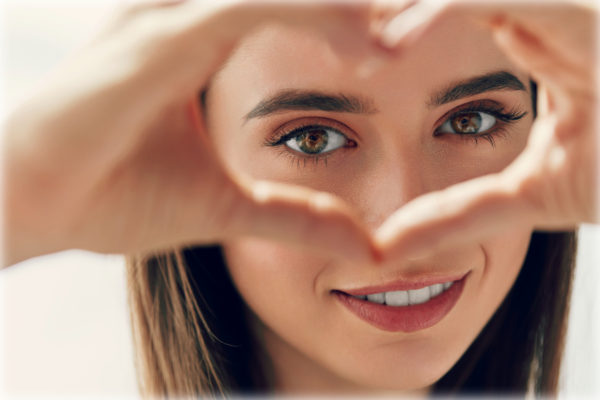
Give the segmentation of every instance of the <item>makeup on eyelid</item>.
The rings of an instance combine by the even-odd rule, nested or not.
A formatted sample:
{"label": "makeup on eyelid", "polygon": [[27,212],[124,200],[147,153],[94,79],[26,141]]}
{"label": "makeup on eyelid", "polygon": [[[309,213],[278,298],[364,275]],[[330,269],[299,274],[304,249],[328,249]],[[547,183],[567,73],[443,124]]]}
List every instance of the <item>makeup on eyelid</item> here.
{"label": "makeup on eyelid", "polygon": [[284,144],[288,147],[300,153],[309,155],[320,154],[325,154],[343,147],[356,147],[356,142],[349,139],[343,134],[332,128],[316,125],[310,125],[305,127],[295,129],[292,133],[285,135],[277,141],[274,145]]}
{"label": "makeup on eyelid", "polygon": [[[519,120],[529,113],[525,111],[521,111],[516,107],[506,111],[504,106],[496,101],[488,100],[478,100],[464,104],[453,109],[443,115],[436,124],[433,135],[436,136],[448,135],[459,136],[461,139],[472,140],[477,143],[479,139],[485,139],[495,148],[495,138],[508,132],[504,129],[512,123]],[[493,124],[482,132],[469,132],[459,133],[455,131],[460,125],[464,124],[463,118],[468,117],[475,117],[476,114],[480,120],[480,124],[486,123],[490,124],[489,117],[494,119]],[[442,131],[441,129],[447,125],[454,131]],[[472,128],[472,121],[468,121],[466,128]],[[460,117],[462,122],[455,124],[456,119]]]}
{"label": "makeup on eyelid", "polygon": [[[249,42],[218,75],[208,97],[213,117],[211,134],[226,165],[254,179],[279,182],[331,194],[348,205],[367,232],[375,232],[392,214],[416,198],[479,177],[500,172],[526,148],[535,102],[527,84],[529,75],[515,66],[498,51],[492,38],[465,28],[465,21],[457,21],[401,57],[388,58],[385,67],[370,77],[357,79],[355,70],[323,40],[273,29],[265,32],[266,41]],[[225,259],[231,276],[262,336],[268,356],[281,370],[281,382],[290,383],[289,390],[299,389],[298,382],[317,382],[309,390],[322,393],[336,384],[337,393],[364,394],[376,387],[389,394],[407,388],[428,387],[449,371],[477,336],[509,290],[524,258],[531,233],[528,227],[516,226],[504,235],[433,253],[427,257],[400,257],[380,265],[357,263],[273,241],[250,238],[232,238],[224,247]],[[397,283],[430,274],[436,278],[413,287]],[[310,234],[319,227],[312,223],[306,226]],[[485,137],[495,138],[496,148],[492,147]],[[446,207],[461,207],[460,199]],[[515,120],[525,110],[528,117]],[[473,272],[462,280],[467,269]]]}
{"label": "makeup on eyelid", "polygon": [[[437,137],[447,135],[458,136],[463,139],[472,141],[477,144],[479,139],[485,139],[495,148],[495,137],[508,133],[504,130],[510,124],[524,117],[528,113],[515,108],[505,111],[505,107],[498,102],[491,100],[477,100],[456,107],[444,114],[436,123],[437,127],[433,129],[433,136]],[[337,127],[343,126],[348,129],[345,125],[331,119],[321,118],[321,120],[326,120],[328,124],[312,122],[289,128],[287,124],[276,130],[273,135],[264,141],[267,146],[284,146],[282,150],[290,153],[289,155],[298,159],[312,158],[318,161],[317,157],[334,152],[339,149],[357,147],[357,143],[331,124]],[[335,142],[335,145],[329,145],[331,133],[338,135],[330,142]],[[346,139],[346,143],[342,144],[340,135]],[[457,131],[463,129],[462,133]]]}

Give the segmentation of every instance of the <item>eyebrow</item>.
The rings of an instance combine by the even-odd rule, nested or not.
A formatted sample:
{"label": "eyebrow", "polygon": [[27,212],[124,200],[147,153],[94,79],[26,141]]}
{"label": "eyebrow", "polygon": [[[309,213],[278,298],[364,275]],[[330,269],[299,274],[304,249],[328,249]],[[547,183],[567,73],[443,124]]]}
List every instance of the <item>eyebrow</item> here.
{"label": "eyebrow", "polygon": [[[318,110],[322,111],[361,114],[372,114],[378,112],[372,99],[365,97],[347,94],[333,94],[315,90],[284,89],[261,101],[249,112],[243,118],[243,124],[254,118],[259,118],[287,110]],[[498,71],[472,78],[452,84],[447,87],[432,94],[427,104],[431,107],[440,106],[447,103],[489,91],[504,90],[516,90],[527,91],[525,85],[514,75],[506,71]]]}
{"label": "eyebrow", "polygon": [[445,88],[431,95],[430,100],[426,103],[431,107],[440,106],[447,103],[489,91],[506,90],[516,90],[527,91],[525,85],[514,75],[506,71],[499,71],[471,78],[467,80],[452,84]]}
{"label": "eyebrow", "polygon": [[284,89],[261,101],[247,114],[243,117],[244,123],[253,118],[259,118],[285,110],[319,110],[329,112],[336,112],[360,114],[372,114],[378,112],[372,99],[364,97],[346,94],[334,94],[312,90]]}

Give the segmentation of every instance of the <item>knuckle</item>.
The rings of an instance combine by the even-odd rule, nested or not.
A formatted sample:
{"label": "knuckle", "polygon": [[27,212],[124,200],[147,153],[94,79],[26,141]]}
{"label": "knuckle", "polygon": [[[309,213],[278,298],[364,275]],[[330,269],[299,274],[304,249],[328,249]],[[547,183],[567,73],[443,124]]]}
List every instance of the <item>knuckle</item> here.
{"label": "knuckle", "polygon": [[537,170],[539,171],[525,174],[517,178],[512,178],[512,182],[507,185],[508,189],[507,192],[510,199],[516,201],[521,201],[530,212],[536,214],[543,210],[545,206],[544,197],[544,188],[540,186],[543,181],[542,170]]}
{"label": "knuckle", "polygon": [[589,127],[595,125],[595,119],[593,106],[589,106],[597,102],[591,98],[585,98],[580,101],[574,102],[571,106],[567,108],[564,115],[556,121],[555,131],[558,138],[563,138],[577,136],[590,130]]}
{"label": "knuckle", "polygon": [[250,202],[239,186],[232,182],[227,182],[218,186],[217,190],[211,195],[211,203],[207,208],[207,221],[208,225],[213,226],[218,234],[225,237],[240,231],[240,222],[250,213]]}

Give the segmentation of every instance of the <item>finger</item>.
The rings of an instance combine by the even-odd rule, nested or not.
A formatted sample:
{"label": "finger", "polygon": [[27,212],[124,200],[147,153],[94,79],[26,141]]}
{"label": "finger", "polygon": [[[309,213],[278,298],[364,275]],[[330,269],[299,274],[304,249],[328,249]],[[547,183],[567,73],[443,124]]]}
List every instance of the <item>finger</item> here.
{"label": "finger", "polygon": [[247,236],[256,236],[294,245],[362,263],[372,263],[377,259],[370,234],[347,204],[330,194],[311,190],[306,188],[269,182],[257,182],[251,184],[243,193],[235,208],[230,214],[228,222],[224,222],[224,232],[228,237]]}
{"label": "finger", "polygon": [[411,45],[448,16],[465,16],[475,23],[492,29],[498,43],[509,57],[523,69],[531,72],[536,80],[543,81],[549,85],[577,91],[589,91],[593,76],[594,68],[589,67],[595,63],[594,49],[595,37],[595,14],[590,8],[566,2],[529,2],[508,4],[496,1],[474,3],[469,0],[445,0],[441,1],[421,1],[394,17],[381,32],[381,43],[391,48],[403,48]]}
{"label": "finger", "polygon": [[[144,63],[148,81],[155,75],[161,75],[161,79],[155,82],[154,89],[169,87],[171,93],[175,95],[187,94],[202,87],[218,67],[228,56],[242,38],[265,24],[281,24],[319,30],[334,36],[339,36],[341,41],[350,42],[347,35],[368,34],[368,4],[362,1],[355,2],[323,1],[319,0],[282,2],[274,1],[210,1],[200,2],[188,1],[172,7],[163,7],[150,10],[139,18],[141,23],[131,22],[137,29],[136,34],[149,42],[141,56],[149,58]],[[173,90],[176,86],[180,91]]]}
{"label": "finger", "polygon": [[416,41],[427,32],[441,19],[448,10],[449,6],[449,2],[444,0],[438,1],[420,1],[414,2],[407,7],[395,17],[388,21],[387,25],[380,31],[380,38],[382,45],[391,49],[396,49],[409,46]]}
{"label": "finger", "polygon": [[[587,103],[592,104],[596,101],[595,86],[595,22],[594,13],[587,7],[564,2],[534,3],[517,3],[487,2],[478,4],[465,0],[448,0],[438,2],[422,1],[392,19],[381,33],[381,40],[389,46],[401,48],[412,45],[417,39],[439,24],[443,18],[452,15],[468,16],[472,20],[490,28],[498,44],[512,61],[524,70],[528,71],[546,92],[545,96],[552,108],[564,114],[572,114],[573,103]],[[540,115],[544,114],[542,107]]]}
{"label": "finger", "polygon": [[498,232],[523,224],[534,225],[537,220],[535,208],[519,194],[519,186],[502,174],[482,177],[452,186],[444,190],[422,196],[407,204],[390,217],[376,232],[375,241],[383,261],[416,256],[421,257],[456,246],[480,241]]}
{"label": "finger", "polygon": [[[349,206],[339,199],[327,193],[319,192],[303,187],[266,182],[250,182],[235,178],[221,170],[218,188],[221,193],[210,193],[218,202],[206,209],[216,210],[211,217],[219,240],[242,236],[256,236],[301,246],[314,250],[318,250],[337,257],[343,257],[362,263],[375,261],[376,257],[371,235]],[[197,132],[206,140],[203,118],[195,102],[189,102],[189,109],[191,118]],[[191,228],[192,240],[197,233],[196,222]],[[205,146],[210,147],[210,143],[205,141]],[[193,205],[191,209],[199,209]]]}
{"label": "finger", "polygon": [[544,39],[512,21],[505,21],[496,25],[493,30],[494,36],[498,44],[514,63],[524,70],[529,71],[535,80],[547,86],[555,102],[561,99],[571,99],[575,96],[580,96],[593,91],[592,85],[594,68],[587,64],[576,64],[561,51],[557,51]]}
{"label": "finger", "polygon": [[173,5],[181,3],[188,0],[124,0],[124,4],[131,8],[133,10],[143,10],[152,7],[160,7]]}
{"label": "finger", "polygon": [[[386,27],[381,33],[381,41],[391,48],[408,44],[433,27],[442,19],[450,15],[458,15],[469,18],[483,26],[492,27],[499,21],[509,20],[529,29],[541,37],[546,39],[550,47],[556,50],[566,52],[568,57],[579,63],[590,60],[590,54],[586,54],[594,42],[589,39],[594,39],[595,15],[594,8],[581,2],[569,1],[539,1],[517,2],[460,0],[422,0],[413,2],[412,6],[391,19]],[[559,25],[563,29],[556,29]]]}
{"label": "finger", "polygon": [[[442,0],[440,1],[421,1],[393,18],[381,32],[381,42],[386,46],[392,48],[401,48],[409,46],[449,16],[467,17],[474,22],[497,31],[499,40],[510,57],[518,57],[518,63],[527,70],[531,70],[541,73],[548,66],[555,72],[558,68],[572,72],[567,77],[578,77],[578,82],[589,82],[590,74],[590,65],[595,64],[595,14],[592,8],[570,2],[519,2],[509,3],[496,1],[482,2],[474,2],[470,0]],[[526,64],[530,58],[533,65]]]}
{"label": "finger", "polygon": [[374,37],[379,37],[384,29],[395,16],[401,13],[417,3],[417,0],[374,0],[369,13],[370,29]]}

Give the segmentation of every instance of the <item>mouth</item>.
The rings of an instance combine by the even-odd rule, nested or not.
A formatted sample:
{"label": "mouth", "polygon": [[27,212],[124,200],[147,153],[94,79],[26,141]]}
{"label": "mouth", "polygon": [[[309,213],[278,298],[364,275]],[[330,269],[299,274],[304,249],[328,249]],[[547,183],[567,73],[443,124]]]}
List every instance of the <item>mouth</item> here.
{"label": "mouth", "polygon": [[389,285],[345,291],[335,290],[331,292],[346,308],[361,319],[382,330],[394,332],[398,331],[407,332],[412,332],[428,328],[436,324],[444,318],[454,306],[462,294],[465,282],[469,273],[457,278],[438,279],[434,282],[401,282]]}

